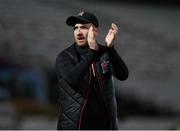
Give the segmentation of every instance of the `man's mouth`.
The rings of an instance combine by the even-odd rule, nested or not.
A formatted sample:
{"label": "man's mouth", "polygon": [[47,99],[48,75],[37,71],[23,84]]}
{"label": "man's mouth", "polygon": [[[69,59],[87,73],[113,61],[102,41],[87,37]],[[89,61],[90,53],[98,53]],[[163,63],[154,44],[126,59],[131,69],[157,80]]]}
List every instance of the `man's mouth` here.
{"label": "man's mouth", "polygon": [[80,40],[84,40],[86,38],[82,37],[78,37],[77,39]]}

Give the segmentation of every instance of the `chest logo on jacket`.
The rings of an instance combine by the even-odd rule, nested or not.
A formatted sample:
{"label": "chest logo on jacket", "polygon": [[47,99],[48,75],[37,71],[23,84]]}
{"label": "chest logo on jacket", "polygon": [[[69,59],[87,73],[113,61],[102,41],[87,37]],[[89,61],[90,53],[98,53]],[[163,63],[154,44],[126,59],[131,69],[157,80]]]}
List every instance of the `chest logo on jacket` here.
{"label": "chest logo on jacket", "polygon": [[109,60],[104,60],[102,61],[101,62],[102,73],[104,74],[107,73],[109,70],[109,64],[110,64]]}
{"label": "chest logo on jacket", "polygon": [[108,73],[110,69],[110,64],[109,57],[106,53],[103,55],[102,56],[100,59],[101,67],[102,70],[102,74],[104,74]]}

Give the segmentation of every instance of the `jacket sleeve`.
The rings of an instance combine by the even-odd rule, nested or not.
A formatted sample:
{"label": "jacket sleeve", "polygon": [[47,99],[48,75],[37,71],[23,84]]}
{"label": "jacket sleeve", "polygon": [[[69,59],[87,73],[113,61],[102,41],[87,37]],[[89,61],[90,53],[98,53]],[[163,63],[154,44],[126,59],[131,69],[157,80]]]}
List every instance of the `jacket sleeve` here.
{"label": "jacket sleeve", "polygon": [[112,66],[113,70],[113,77],[114,75],[117,79],[122,80],[126,80],[128,78],[129,72],[127,67],[125,63],[122,59],[118,54],[114,48],[115,47],[112,47],[108,49],[108,52]]}
{"label": "jacket sleeve", "polygon": [[63,79],[69,83],[69,84],[73,85],[77,85],[81,79],[87,72],[89,69],[89,67],[92,62],[96,56],[97,55],[97,51],[90,49],[89,49],[88,53],[86,55],[82,60],[77,63],[72,62],[74,61],[68,54],[68,53],[63,52],[59,54],[56,60],[56,68],[57,76]]}

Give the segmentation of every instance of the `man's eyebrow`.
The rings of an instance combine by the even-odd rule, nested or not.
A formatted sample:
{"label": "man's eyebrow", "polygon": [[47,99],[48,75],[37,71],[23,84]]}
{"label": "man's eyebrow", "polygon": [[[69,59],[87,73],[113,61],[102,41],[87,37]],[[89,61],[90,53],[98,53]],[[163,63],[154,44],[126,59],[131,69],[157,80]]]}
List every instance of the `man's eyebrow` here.
{"label": "man's eyebrow", "polygon": [[73,27],[75,28],[79,28],[83,26],[84,25],[78,25],[80,26],[77,25]]}
{"label": "man's eyebrow", "polygon": [[87,25],[77,25],[74,27],[80,27],[85,26]]}
{"label": "man's eyebrow", "polygon": [[78,26],[74,26],[74,28],[85,28],[83,27],[88,28],[90,27],[86,25],[80,25]]}

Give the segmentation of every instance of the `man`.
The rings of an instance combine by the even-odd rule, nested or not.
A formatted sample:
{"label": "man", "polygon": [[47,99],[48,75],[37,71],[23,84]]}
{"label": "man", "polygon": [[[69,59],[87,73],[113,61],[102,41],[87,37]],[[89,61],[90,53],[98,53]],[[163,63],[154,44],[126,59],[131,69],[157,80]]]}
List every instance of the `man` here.
{"label": "man", "polygon": [[127,79],[128,75],[128,70],[125,64],[117,53],[114,48],[114,41],[117,36],[118,27],[113,23],[105,39],[105,46],[98,44],[96,39],[99,34],[99,24],[97,18],[92,13],[86,12],[82,12],[75,16],[71,16],[66,20],[66,24],[70,26],[74,27],[74,38],[75,42],[69,47],[61,52],[57,57],[56,64],[59,87],[59,93],[58,91],[59,99],[60,113],[58,123],[58,129],[96,129],[96,130],[100,129],[104,130],[113,129],[117,129],[117,107],[115,98],[115,94],[112,79],[112,75],[118,79],[123,80]]}

